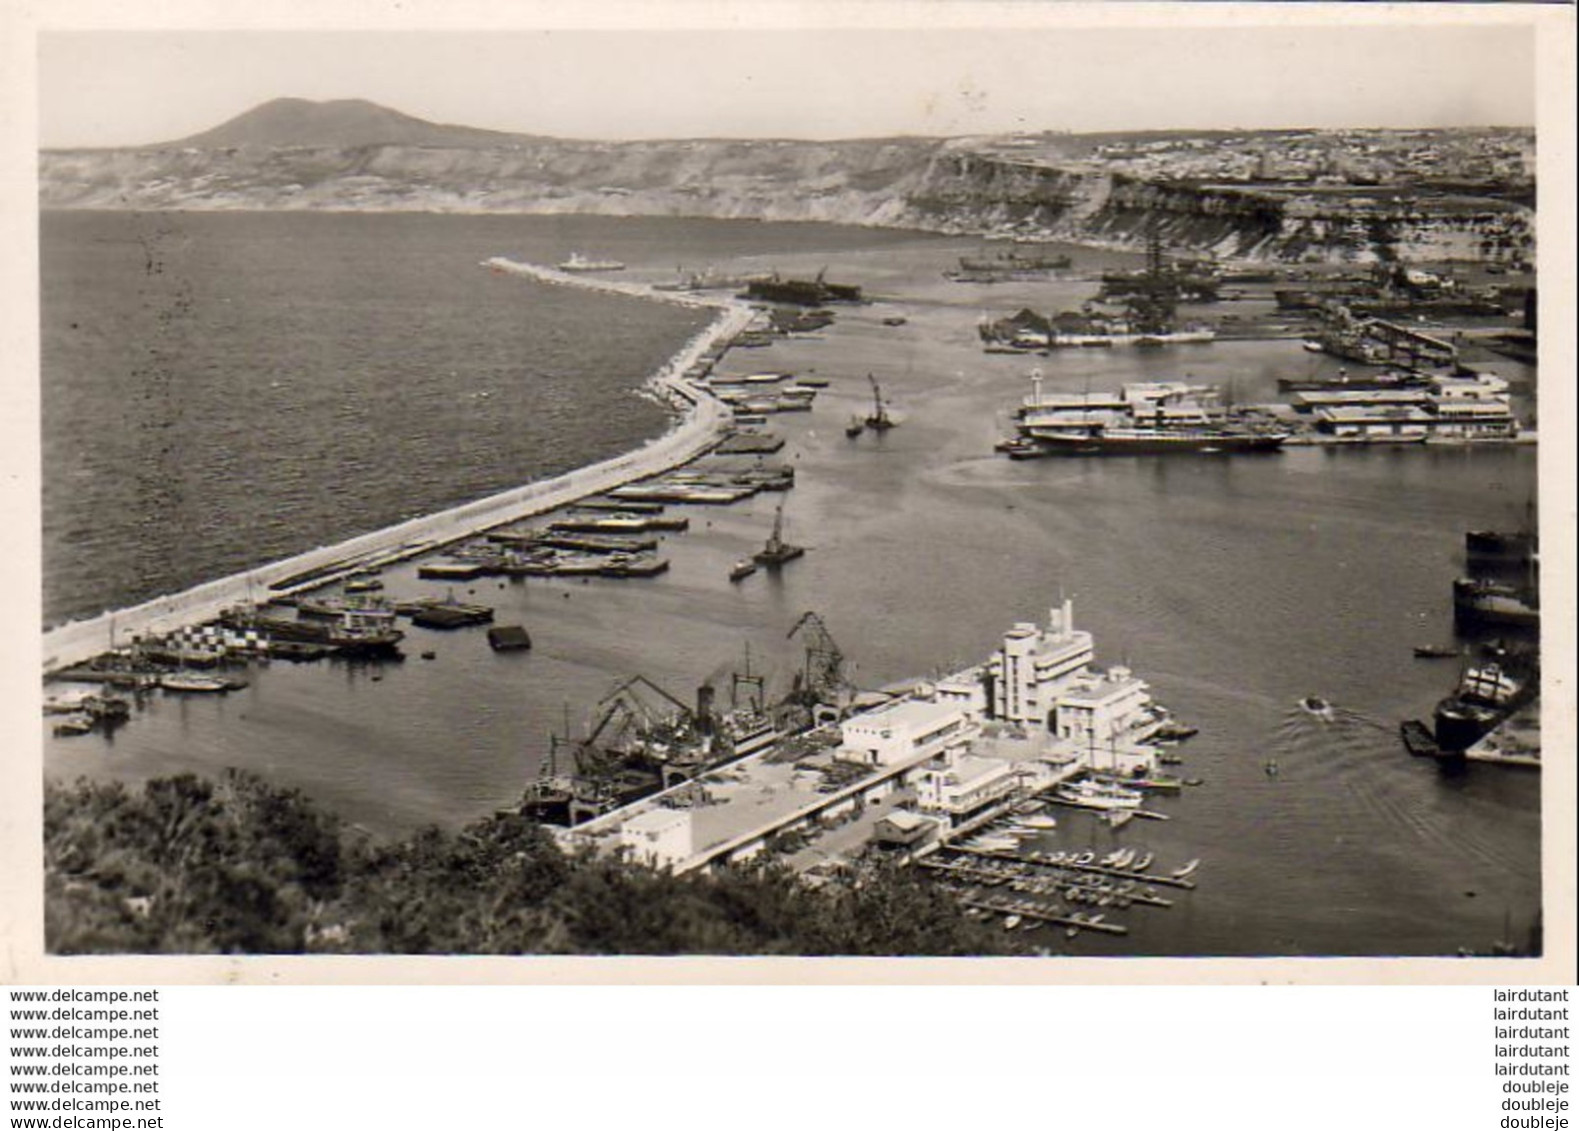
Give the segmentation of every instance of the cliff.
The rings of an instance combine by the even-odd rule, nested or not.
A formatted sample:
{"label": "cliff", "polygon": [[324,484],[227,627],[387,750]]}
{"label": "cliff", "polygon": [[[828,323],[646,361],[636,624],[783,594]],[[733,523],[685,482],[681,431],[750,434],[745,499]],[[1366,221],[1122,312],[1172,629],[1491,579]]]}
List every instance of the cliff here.
{"label": "cliff", "polygon": [[1141,176],[1105,169],[1099,160],[1004,152],[986,141],[903,138],[829,142],[772,140],[572,141],[436,125],[362,102],[312,104],[282,99],[180,143],[140,148],[44,151],[40,157],[40,206],[55,209],[350,210],[673,216],[824,222],[962,233],[1004,232],[1114,247],[1140,247],[1154,231],[1172,245],[1255,259],[1361,260],[1390,255],[1406,258],[1511,258],[1531,254],[1532,210],[1502,201],[1452,196],[1450,208],[1426,196],[1385,204],[1348,194],[1296,193]]}

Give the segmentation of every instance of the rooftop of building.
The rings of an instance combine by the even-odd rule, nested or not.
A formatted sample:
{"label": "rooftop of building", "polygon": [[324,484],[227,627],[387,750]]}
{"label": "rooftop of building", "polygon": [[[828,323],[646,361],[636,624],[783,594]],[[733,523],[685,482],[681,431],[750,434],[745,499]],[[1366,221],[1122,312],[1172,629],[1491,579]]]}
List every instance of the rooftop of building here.
{"label": "rooftop of building", "polygon": [[896,729],[925,730],[945,722],[952,717],[963,717],[958,703],[943,699],[908,698],[895,701],[846,720],[845,726],[866,729]]}
{"label": "rooftop of building", "polygon": [[1339,422],[1353,423],[1373,421],[1386,422],[1411,421],[1429,421],[1433,417],[1423,409],[1414,405],[1393,405],[1381,406],[1359,405],[1332,405],[1320,407],[1316,414],[1318,418]]}
{"label": "rooftop of building", "polygon": [[947,773],[960,785],[967,786],[986,780],[997,778],[1013,772],[1012,764],[1005,760],[985,757],[969,753],[957,753],[933,768],[938,772]]}
{"label": "rooftop of building", "polygon": [[1105,672],[1093,672],[1074,678],[1059,694],[1059,703],[1089,704],[1096,705],[1137,691],[1145,691],[1149,685],[1124,668],[1115,668]]}
{"label": "rooftop of building", "polygon": [[666,831],[678,825],[691,822],[691,812],[687,810],[668,808],[659,806],[639,813],[623,822],[622,828],[625,833],[636,834],[654,833]]}

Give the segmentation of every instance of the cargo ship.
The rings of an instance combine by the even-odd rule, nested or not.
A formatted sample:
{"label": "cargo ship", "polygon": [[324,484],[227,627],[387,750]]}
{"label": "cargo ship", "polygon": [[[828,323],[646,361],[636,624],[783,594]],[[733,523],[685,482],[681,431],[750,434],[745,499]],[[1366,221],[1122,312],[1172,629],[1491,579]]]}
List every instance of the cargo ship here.
{"label": "cargo ship", "polygon": [[959,259],[960,269],[966,272],[1040,272],[1069,269],[1072,265],[1072,258],[1066,254],[1051,255],[1040,253],[1028,253],[1013,251],[1006,251],[988,258],[964,256]]}
{"label": "cargo ship", "polygon": [[1438,703],[1434,713],[1434,737],[1437,745],[1446,757],[1460,755],[1496,727],[1515,710],[1532,698],[1538,685],[1538,673],[1533,670],[1522,672],[1495,662],[1487,662],[1466,668],[1453,693]]}
{"label": "cargo ship", "polygon": [[1277,382],[1278,389],[1283,392],[1339,391],[1378,391],[1400,389],[1429,389],[1432,380],[1429,376],[1407,371],[1390,371],[1356,377],[1341,369],[1337,375],[1328,377],[1299,379],[1280,378]]}
{"label": "cargo ship", "polygon": [[1278,450],[1291,435],[1288,431],[1272,423],[1231,421],[1223,410],[1209,403],[1215,391],[1179,382],[1127,383],[1119,393],[1091,393],[1042,396],[1040,373],[1032,373],[1033,392],[1020,409],[1016,437],[999,445],[999,450],[1016,459],[1056,455],[1155,454],[1192,452],[1210,454],[1266,453]]}
{"label": "cargo ship", "polygon": [[1477,578],[1460,578],[1453,581],[1454,619],[1461,624],[1503,625],[1521,627],[1539,627],[1540,613],[1537,596],[1533,589],[1497,581]]}
{"label": "cargo ship", "polygon": [[744,297],[749,301],[753,301],[815,307],[820,307],[832,302],[855,303],[863,302],[862,289],[858,285],[827,283],[820,271],[812,280],[779,278],[776,274],[770,279],[754,281],[748,284]]}

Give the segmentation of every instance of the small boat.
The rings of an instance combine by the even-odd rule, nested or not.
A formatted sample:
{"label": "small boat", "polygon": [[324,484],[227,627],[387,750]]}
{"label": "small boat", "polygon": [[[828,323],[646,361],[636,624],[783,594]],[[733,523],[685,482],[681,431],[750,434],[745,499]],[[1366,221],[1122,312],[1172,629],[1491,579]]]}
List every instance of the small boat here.
{"label": "small boat", "polygon": [[578,252],[572,252],[568,259],[558,264],[557,268],[562,272],[578,273],[608,271],[616,271],[625,269],[625,263],[613,260],[596,260],[585,258]]}
{"label": "small boat", "polygon": [[1011,914],[1005,918],[1003,925],[1006,930],[1011,930],[1020,925],[1022,921],[1022,916],[1018,914]]}
{"label": "small boat", "polygon": [[383,590],[384,584],[377,570],[358,570],[352,574],[345,580],[343,588],[346,593],[362,593]]}
{"label": "small boat", "polygon": [[423,651],[420,655],[423,660],[434,660],[436,657],[436,653],[430,650],[428,651]]}
{"label": "small boat", "polygon": [[95,725],[95,719],[85,711],[57,716],[53,726],[53,734],[57,736],[70,736],[86,734],[92,731]]}
{"label": "small boat", "polygon": [[1332,705],[1324,699],[1318,696],[1306,696],[1299,700],[1299,706],[1307,713],[1328,722],[1333,721],[1335,716]]}
{"label": "small boat", "polygon": [[890,316],[882,319],[882,324],[886,326],[894,327],[906,325],[908,319],[902,316]]}
{"label": "small boat", "polygon": [[1199,857],[1191,860],[1184,865],[1174,870],[1171,874],[1174,879],[1184,879],[1195,873],[1201,862]]}
{"label": "small boat", "polygon": [[1417,658],[1455,658],[1461,655],[1461,649],[1454,645],[1418,645],[1413,648],[1413,655]]}
{"label": "small boat", "polygon": [[1080,865],[1088,865],[1095,860],[1095,852],[1087,850],[1071,862]]}
{"label": "small boat", "polygon": [[852,418],[850,422],[845,429],[845,435],[849,438],[856,438],[863,434],[865,430],[865,422],[858,416]]}
{"label": "small boat", "polygon": [[731,582],[738,582],[755,573],[758,568],[757,563],[749,557],[736,561],[729,571],[729,578]]}
{"label": "small boat", "polygon": [[1153,863],[1154,855],[1152,852],[1146,852],[1140,859],[1133,864],[1131,870],[1137,872],[1143,872]]}
{"label": "small boat", "polygon": [[1198,734],[1198,728],[1169,719],[1151,735],[1156,742],[1182,742]]}
{"label": "small boat", "polygon": [[1044,815],[1035,815],[1023,818],[1023,824],[1028,828],[1034,830],[1051,830],[1056,828],[1058,823],[1055,817]]}
{"label": "small boat", "polygon": [[1264,765],[1264,770],[1268,777],[1277,776],[1279,769],[1276,759],[1269,759]]}
{"label": "small boat", "polygon": [[161,676],[159,682],[164,690],[180,693],[223,693],[232,689],[232,683],[226,679],[183,672],[176,672]]}

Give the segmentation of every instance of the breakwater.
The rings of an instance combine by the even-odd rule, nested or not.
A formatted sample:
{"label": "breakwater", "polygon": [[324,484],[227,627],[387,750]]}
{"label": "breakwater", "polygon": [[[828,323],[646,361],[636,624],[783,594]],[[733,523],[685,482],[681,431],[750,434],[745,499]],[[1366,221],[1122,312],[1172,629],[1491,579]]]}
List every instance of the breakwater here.
{"label": "breakwater", "polygon": [[46,676],[87,660],[134,636],[167,633],[214,619],[225,608],[269,593],[319,585],[342,573],[412,557],[508,522],[557,509],[581,498],[662,472],[691,460],[717,442],[731,421],[728,408],[685,376],[700,360],[738,335],[753,318],[752,308],[732,298],[658,291],[639,284],[571,274],[496,257],[482,264],[490,269],[554,285],[570,286],[718,311],[714,321],[682,346],[647,382],[648,388],[678,411],[678,420],[668,432],[631,452],[548,479],[536,481],[474,501],[308,551],[136,605],[54,627],[43,633],[42,662]]}

